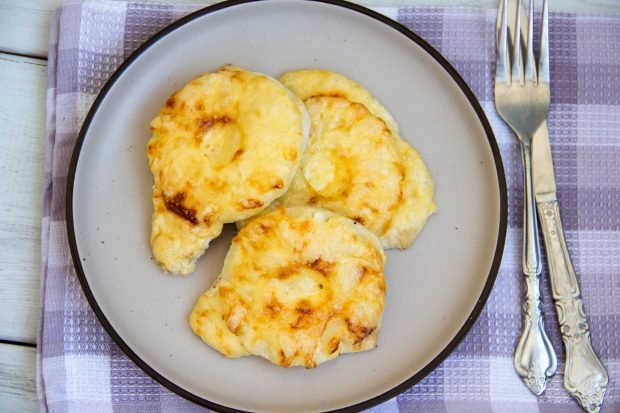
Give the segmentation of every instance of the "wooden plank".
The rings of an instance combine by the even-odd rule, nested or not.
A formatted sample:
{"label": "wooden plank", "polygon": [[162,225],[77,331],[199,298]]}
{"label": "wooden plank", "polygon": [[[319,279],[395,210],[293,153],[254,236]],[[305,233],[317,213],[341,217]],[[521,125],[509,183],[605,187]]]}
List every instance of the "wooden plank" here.
{"label": "wooden plank", "polygon": [[31,347],[7,344],[0,344],[0,411],[9,413],[26,412],[35,412],[39,411],[39,404],[36,393],[36,383],[35,379],[36,371],[36,349]]}
{"label": "wooden plank", "polygon": [[[49,33],[49,24],[52,12],[62,4],[62,0],[1,0],[0,5],[0,51],[27,55],[45,58],[47,54]],[[550,2],[551,11],[579,11],[603,13],[620,13],[620,2],[616,0],[565,0]],[[434,6],[451,5],[494,8],[497,4],[497,0],[364,0],[356,2],[371,6],[392,6],[415,5]],[[204,0],[176,0],[180,3],[207,4],[212,2]],[[156,0],[155,1],[168,3],[175,0]]]}
{"label": "wooden plank", "polygon": [[53,11],[62,5],[62,0],[1,0],[0,5],[0,51],[36,56],[46,58],[47,54],[49,37],[50,21]]}
{"label": "wooden plank", "polygon": [[0,339],[22,342],[35,343],[39,309],[40,232],[45,126],[46,61],[42,60],[0,54],[0,187],[3,193],[0,202]]}

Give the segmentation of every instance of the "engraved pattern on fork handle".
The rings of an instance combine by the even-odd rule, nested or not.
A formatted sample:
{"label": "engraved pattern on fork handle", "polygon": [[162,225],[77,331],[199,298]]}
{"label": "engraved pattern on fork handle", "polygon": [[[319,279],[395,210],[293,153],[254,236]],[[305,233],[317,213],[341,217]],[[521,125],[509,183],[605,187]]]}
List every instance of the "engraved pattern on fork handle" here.
{"label": "engraved pattern on fork handle", "polygon": [[602,403],[608,385],[609,379],[604,367],[592,347],[589,328],[580,295],[580,290],[565,242],[557,200],[537,202],[545,246],[547,251],[552,292],[566,352],[566,361],[564,381],[565,388],[572,394],[587,412],[598,412]]}
{"label": "engraved pattern on fork handle", "polygon": [[521,336],[515,352],[514,363],[515,369],[532,393],[539,395],[545,390],[548,379],[555,374],[557,367],[557,358],[544,327],[543,309],[541,301],[539,278],[541,273],[540,252],[536,215],[536,209],[533,192],[531,169],[531,145],[522,142],[528,142],[532,140],[520,139],[523,164],[525,199],[524,198],[523,271],[525,278],[525,301],[523,305],[523,326]]}

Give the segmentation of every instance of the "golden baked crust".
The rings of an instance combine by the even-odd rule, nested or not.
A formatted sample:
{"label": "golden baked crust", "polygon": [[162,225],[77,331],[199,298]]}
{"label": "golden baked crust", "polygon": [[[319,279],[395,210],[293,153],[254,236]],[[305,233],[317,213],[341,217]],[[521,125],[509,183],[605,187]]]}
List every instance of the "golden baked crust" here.
{"label": "golden baked crust", "polygon": [[279,201],[291,205],[314,205],[341,213],[365,225],[379,237],[384,248],[406,248],[411,245],[429,217],[436,209],[433,198],[434,188],[433,179],[419,154],[406,142],[400,138],[396,124],[388,111],[361,86],[341,75],[323,70],[304,70],[285,73],[279,80],[302,98],[310,114],[311,124],[310,138],[299,169],[289,190]]}
{"label": "golden baked crust", "polygon": [[169,98],[159,114],[151,123],[152,137],[147,146],[150,169],[154,177],[151,245],[155,259],[167,271],[178,274],[187,274],[194,270],[196,260],[208,246],[209,242],[220,234],[224,223],[232,222],[255,215],[286,191],[297,169],[308,134],[308,122],[307,113],[301,101],[277,81],[268,76],[229,66],[218,71],[199,76]]}
{"label": "golden baked crust", "polygon": [[399,133],[398,125],[389,112],[378,100],[373,97],[371,93],[358,83],[338,73],[331,71],[319,69],[307,69],[287,72],[278,78],[281,82],[301,99],[305,100],[311,97],[339,97],[355,103],[359,103],[363,105],[375,116],[383,120],[386,124],[388,128],[393,134],[398,135]]}
{"label": "golden baked crust", "polygon": [[190,316],[190,326],[206,343],[228,357],[258,355],[284,367],[301,365],[310,368],[345,353],[367,350],[375,347],[385,300],[385,286],[384,273],[385,256],[378,240],[369,230],[344,216],[322,209],[304,206],[281,207],[252,219],[242,228],[234,239],[225,261],[222,272],[212,287],[199,298]]}

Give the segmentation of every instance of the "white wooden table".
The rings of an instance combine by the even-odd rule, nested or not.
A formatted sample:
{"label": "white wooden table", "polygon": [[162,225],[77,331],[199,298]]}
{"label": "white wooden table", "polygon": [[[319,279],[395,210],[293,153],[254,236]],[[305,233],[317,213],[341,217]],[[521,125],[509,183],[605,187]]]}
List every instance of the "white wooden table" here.
{"label": "white wooden table", "polygon": [[[35,381],[36,339],[39,311],[40,228],[45,132],[45,101],[49,24],[52,12],[61,5],[62,0],[0,0],[0,185],[2,189],[0,197],[0,412],[25,412],[38,410]],[[551,0],[551,10],[606,12],[620,12],[620,0]],[[496,6],[496,0],[362,0],[363,4],[373,6],[404,5],[459,5],[491,8]],[[199,0],[183,0],[187,2],[205,3]]]}

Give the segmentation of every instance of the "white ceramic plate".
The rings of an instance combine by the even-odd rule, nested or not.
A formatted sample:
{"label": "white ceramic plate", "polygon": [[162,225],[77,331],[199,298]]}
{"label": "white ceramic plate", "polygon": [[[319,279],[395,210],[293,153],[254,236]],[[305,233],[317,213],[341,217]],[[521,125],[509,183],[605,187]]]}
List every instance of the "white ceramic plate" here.
{"label": "white ceramic plate", "polygon": [[[431,371],[454,349],[476,320],[490,292],[499,264],[506,232],[506,188],[500,157],[492,132],[480,106],[454,69],[421,39],[393,21],[361,7],[335,1],[272,0],[256,2],[234,1],[213,6],[188,16],[155,36],[128,59],[107,83],[92,108],[81,131],[72,162],[68,186],[68,230],[75,266],[89,301],[101,322],[118,344],[141,368],[167,387],[193,401],[218,410],[293,412],[364,409],[387,399],[413,385]],[[422,153],[435,179],[438,210],[411,249],[388,252],[387,297],[378,349],[341,357],[311,370],[300,368],[284,369],[254,357],[230,360],[208,347],[188,328],[187,317],[197,298],[217,276],[234,230],[230,227],[203,255],[194,274],[186,278],[165,275],[152,260],[149,246],[152,178],[149,173],[145,148],[149,135],[149,123],[169,95],[199,74],[216,69],[228,63],[276,76],[288,70],[317,67],[341,72],[368,88],[395,116],[403,135]]]}

